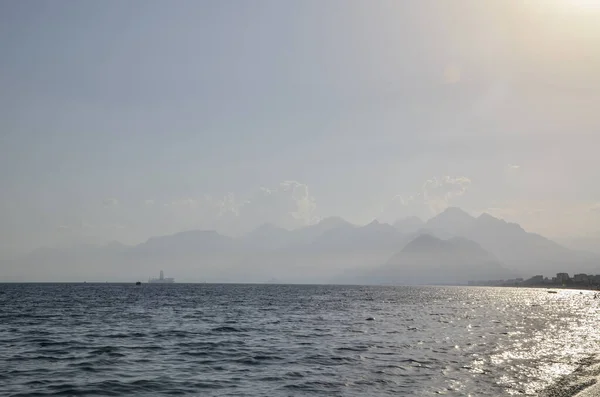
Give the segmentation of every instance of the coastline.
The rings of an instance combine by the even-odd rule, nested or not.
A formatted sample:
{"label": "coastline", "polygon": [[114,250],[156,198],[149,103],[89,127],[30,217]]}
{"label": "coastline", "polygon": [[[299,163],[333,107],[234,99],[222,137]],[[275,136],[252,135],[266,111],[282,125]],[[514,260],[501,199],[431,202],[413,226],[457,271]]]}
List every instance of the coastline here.
{"label": "coastline", "polygon": [[[517,286],[511,286],[517,288],[535,288],[551,290],[575,290],[596,291],[600,291],[600,286],[590,285],[566,285],[562,286],[556,285],[521,285]],[[510,286],[501,286],[504,287],[512,287]]]}
{"label": "coastline", "polygon": [[471,284],[470,287],[487,287],[510,288],[529,288],[536,289],[559,290],[573,290],[592,291],[596,291],[600,292],[600,286],[596,285],[587,285],[575,284],[563,285],[541,284],[519,284],[511,285],[513,284],[495,285],[475,284]]}

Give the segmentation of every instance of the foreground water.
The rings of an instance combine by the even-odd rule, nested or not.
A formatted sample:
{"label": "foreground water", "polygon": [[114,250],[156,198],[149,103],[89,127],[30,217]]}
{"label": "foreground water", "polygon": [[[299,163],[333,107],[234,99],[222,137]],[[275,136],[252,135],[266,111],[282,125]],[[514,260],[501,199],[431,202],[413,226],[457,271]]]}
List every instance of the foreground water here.
{"label": "foreground water", "polygon": [[599,350],[600,333],[596,332],[598,304],[593,293],[562,290],[552,295],[541,289],[441,287],[375,287],[247,285],[150,285],[82,284],[0,284],[0,395],[117,395],[288,396],[296,395],[351,396],[425,396],[442,394],[468,396],[534,395],[576,370],[583,360]]}

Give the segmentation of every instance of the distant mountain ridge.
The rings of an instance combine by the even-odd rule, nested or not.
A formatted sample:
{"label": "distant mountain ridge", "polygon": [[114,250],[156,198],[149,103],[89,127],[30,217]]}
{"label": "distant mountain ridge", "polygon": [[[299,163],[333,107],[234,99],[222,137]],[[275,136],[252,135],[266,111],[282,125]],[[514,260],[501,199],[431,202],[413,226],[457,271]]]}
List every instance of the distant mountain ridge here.
{"label": "distant mountain ridge", "polygon": [[[552,275],[557,272],[600,272],[600,262],[597,256],[568,249],[542,236],[527,232],[519,226],[484,214],[474,217],[458,208],[449,208],[426,222],[414,217],[400,220],[394,226],[376,221],[363,226],[356,226],[338,217],[325,218],[319,223],[295,230],[287,230],[268,223],[239,238],[224,236],[214,231],[192,230],[164,236],[153,237],[138,245],[128,246],[115,242],[102,246],[83,245],[66,249],[40,249],[17,259],[0,263],[0,281],[45,281],[116,280],[145,279],[163,269],[178,280],[220,282],[261,282],[275,278],[283,282],[343,282],[362,283],[377,280],[403,282],[399,274],[412,274],[411,282],[442,282],[441,278],[446,277],[448,282],[461,282],[479,277],[521,276],[526,277],[536,274]],[[431,269],[430,274],[408,271],[410,266]],[[443,272],[453,266],[459,270],[459,278]],[[479,275],[476,264],[486,271]],[[386,280],[380,276],[386,272],[390,272]]]}
{"label": "distant mountain ridge", "polygon": [[495,256],[509,268],[517,269],[526,275],[531,274],[551,274],[563,271],[591,271],[599,267],[600,263],[596,263],[587,256],[579,252],[570,250],[544,237],[534,233],[526,232],[520,225],[502,220],[485,213],[476,218],[457,208],[450,208],[426,222],[426,228],[436,235],[446,237],[460,236],[475,241]]}
{"label": "distant mountain ridge", "polygon": [[506,279],[514,277],[514,273],[504,268],[502,264],[492,255],[475,242],[461,237],[455,237],[447,240],[443,240],[427,234],[423,234],[408,243],[400,252],[395,255],[383,266],[376,269],[370,274],[374,282],[380,283],[419,284],[465,284],[472,280],[485,280]]}

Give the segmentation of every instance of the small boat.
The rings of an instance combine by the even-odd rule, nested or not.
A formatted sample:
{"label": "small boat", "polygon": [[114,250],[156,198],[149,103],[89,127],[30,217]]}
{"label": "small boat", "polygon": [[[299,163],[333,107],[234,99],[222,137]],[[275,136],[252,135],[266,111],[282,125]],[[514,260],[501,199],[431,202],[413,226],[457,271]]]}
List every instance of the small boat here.
{"label": "small boat", "polygon": [[136,286],[140,286],[142,283],[139,281],[137,281],[136,284]]}
{"label": "small boat", "polygon": [[547,293],[551,293],[555,294],[558,292],[553,290],[548,290]]}

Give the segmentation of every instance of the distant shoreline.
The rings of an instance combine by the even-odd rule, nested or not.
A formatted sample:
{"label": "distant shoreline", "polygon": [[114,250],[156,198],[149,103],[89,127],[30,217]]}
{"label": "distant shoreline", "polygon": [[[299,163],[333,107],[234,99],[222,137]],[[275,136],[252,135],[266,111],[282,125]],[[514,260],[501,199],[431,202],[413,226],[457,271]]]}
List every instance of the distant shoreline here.
{"label": "distant shoreline", "polygon": [[[580,285],[576,284],[564,285],[550,285],[546,284],[524,285],[504,285],[464,284],[361,284],[329,283],[283,283],[255,282],[251,283],[239,282],[200,282],[155,283],[144,282],[140,285],[223,285],[227,284],[232,285],[270,285],[325,286],[340,286],[379,287],[472,287],[495,288],[525,288],[555,290],[577,290],[596,291],[600,292],[600,286],[596,285]],[[37,284],[53,284],[76,285],[131,285],[135,286],[136,282],[122,281],[59,281],[0,281],[0,285]]]}
{"label": "distant shoreline", "polygon": [[526,288],[539,289],[556,290],[560,289],[577,290],[583,290],[600,291],[600,286],[592,285],[548,285],[543,284],[539,285],[469,285],[475,287],[487,287],[510,288]]}

